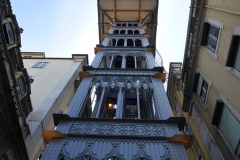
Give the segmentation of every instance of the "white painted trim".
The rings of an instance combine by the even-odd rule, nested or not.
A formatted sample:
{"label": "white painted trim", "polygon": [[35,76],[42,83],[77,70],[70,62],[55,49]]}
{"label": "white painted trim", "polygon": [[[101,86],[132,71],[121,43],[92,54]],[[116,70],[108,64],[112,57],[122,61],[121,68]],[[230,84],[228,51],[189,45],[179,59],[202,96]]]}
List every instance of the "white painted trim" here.
{"label": "white painted trim", "polygon": [[228,100],[221,92],[220,97],[220,99],[223,101],[226,106],[237,119],[240,123],[240,113],[238,113]]}
{"label": "white painted trim", "polygon": [[[240,79],[240,72],[233,67],[226,67],[226,68],[230,73],[234,75],[238,78]],[[234,33],[235,34],[240,35],[240,27],[236,27]]]}
{"label": "white painted trim", "polygon": [[[217,43],[215,53],[213,53],[217,56],[218,49],[219,43],[221,36],[222,28],[220,26],[219,33]],[[217,58],[216,57],[216,59],[217,59]]]}
{"label": "white painted trim", "polygon": [[207,82],[211,88],[212,83],[204,74],[198,67],[197,70],[201,75],[206,82],[207,80]]}
{"label": "white painted trim", "polygon": [[234,34],[240,35],[240,27],[236,27],[235,30]]}
{"label": "white painted trim", "polygon": [[232,67],[226,67],[226,68],[230,73],[234,75],[238,78],[240,79],[240,72],[234,68]]}
{"label": "white painted trim", "polygon": [[205,18],[205,22],[208,22],[220,28],[223,28],[224,26],[224,24],[217,21],[209,18]]}
{"label": "white painted trim", "polygon": [[224,26],[224,24],[212,19],[206,18],[205,18],[204,22],[207,22],[217,27],[219,27],[219,31],[217,43],[216,47],[215,52],[214,52],[210,50],[205,46],[202,46],[206,52],[214,58],[217,59],[217,54],[218,50],[219,42],[221,35],[222,30]]}
{"label": "white painted trim", "polygon": [[199,100],[202,105],[202,106],[206,112],[207,108],[206,106],[208,98],[210,87],[212,86],[212,82],[204,75],[202,71],[201,72],[199,68],[197,68],[197,70],[203,78],[208,84],[208,87],[206,97],[204,103],[201,101],[199,95],[198,97],[198,93],[197,96]]}
{"label": "white painted trim", "polygon": [[[201,46],[202,50],[203,49],[211,56],[215,59],[217,59],[218,56],[213,52],[205,46]],[[217,50],[217,45],[216,48]],[[216,51],[216,50],[215,49],[215,51]]]}

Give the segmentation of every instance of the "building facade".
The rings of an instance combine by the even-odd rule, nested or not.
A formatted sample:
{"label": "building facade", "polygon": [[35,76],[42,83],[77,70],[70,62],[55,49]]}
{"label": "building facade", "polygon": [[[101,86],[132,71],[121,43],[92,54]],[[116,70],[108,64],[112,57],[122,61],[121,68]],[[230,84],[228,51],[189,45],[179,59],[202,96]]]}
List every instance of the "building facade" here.
{"label": "building facade", "polygon": [[208,152],[205,148],[205,146],[197,127],[195,123],[194,124],[194,120],[189,112],[183,111],[183,101],[184,99],[181,76],[182,76],[182,62],[170,62],[169,68],[168,79],[167,90],[167,94],[174,116],[183,117],[187,118],[186,119],[186,123],[183,131],[181,131],[181,134],[192,135],[191,144],[187,151],[188,158],[192,160],[200,159],[201,160],[210,159],[209,155],[208,157]]}
{"label": "building facade", "polygon": [[170,62],[169,69],[168,79],[167,90],[167,94],[170,104],[171,105],[174,116],[179,116],[179,117],[183,116],[183,113],[181,109],[182,108],[183,100],[183,93],[182,93],[180,88],[181,84],[181,79],[182,63],[180,62]]}
{"label": "building facade", "polygon": [[192,125],[196,126],[196,130],[194,129],[194,135],[198,135],[198,142],[202,144],[201,149],[206,159],[240,159],[240,101],[239,97],[240,93],[240,47],[239,43],[240,37],[240,5],[239,1],[232,0],[227,2],[222,0],[218,1],[210,0],[206,1],[202,0],[193,0],[191,3],[191,11],[189,17],[189,21],[182,73],[182,83],[181,88],[184,95],[183,105],[182,107],[183,111],[189,113],[189,119],[193,120]]}
{"label": "building facade", "polygon": [[41,158],[42,160],[59,159],[63,160],[70,159],[87,159],[91,160],[104,159],[108,160],[137,159],[157,160],[162,159],[188,159],[185,149],[190,147],[191,140],[191,136],[180,134],[179,130],[183,130],[185,123],[185,117],[174,117],[163,84],[166,78],[159,54],[156,49],[156,36],[158,5],[158,0],[133,0],[129,1],[113,0],[98,0],[99,42],[95,49],[95,58],[90,66],[83,66],[83,70],[79,75],[81,82],[69,104],[66,114],[60,112],[53,115],[55,130],[43,130],[43,138],[47,146]]}
{"label": "building facade", "polygon": [[0,3],[0,20],[1,24],[0,31],[0,44],[1,48],[0,61],[0,159],[3,160],[21,160],[27,160],[28,158],[27,151],[25,146],[24,141],[30,133],[30,130],[26,120],[29,114],[32,110],[32,106],[30,97],[31,91],[30,80],[27,73],[26,69],[23,64],[20,52],[21,43],[21,39],[20,35],[23,31],[23,29],[19,27],[15,16],[12,11],[10,1],[8,0],[2,0]]}
{"label": "building facade", "polygon": [[69,103],[75,91],[79,84],[79,80],[78,75],[82,68],[88,64],[88,56],[83,54],[73,54],[71,58],[61,58],[45,57],[45,54],[41,52],[22,52],[23,61],[25,66],[28,71],[29,77],[32,82],[31,87],[32,94],[31,95],[33,110],[27,118],[27,123],[30,129],[30,134],[25,141],[29,159],[34,160],[38,159],[41,155],[45,147],[42,136],[42,130],[49,129],[54,129],[52,114],[58,112],[59,110],[64,113],[66,112]]}

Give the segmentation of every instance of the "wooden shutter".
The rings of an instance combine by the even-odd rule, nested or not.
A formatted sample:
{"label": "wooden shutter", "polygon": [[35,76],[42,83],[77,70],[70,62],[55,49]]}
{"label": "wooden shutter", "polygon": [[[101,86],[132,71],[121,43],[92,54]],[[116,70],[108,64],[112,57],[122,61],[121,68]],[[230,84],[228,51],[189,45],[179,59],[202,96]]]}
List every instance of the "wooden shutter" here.
{"label": "wooden shutter", "polygon": [[221,99],[217,99],[214,112],[211,124],[214,125],[218,126],[221,116],[221,115],[223,108],[224,104],[222,100]]}
{"label": "wooden shutter", "polygon": [[240,39],[240,35],[232,35],[232,37],[228,53],[228,56],[226,61],[225,66],[229,67],[233,67],[234,65],[234,63],[237,52]]}
{"label": "wooden shutter", "polygon": [[205,22],[203,26],[202,32],[200,45],[204,46],[207,45],[208,35],[210,24],[206,22]]}
{"label": "wooden shutter", "polygon": [[192,92],[196,92],[198,84],[200,73],[195,73],[193,84],[192,88]]}
{"label": "wooden shutter", "polygon": [[201,75],[199,77],[197,88],[197,93],[200,97],[201,95],[202,88],[203,84],[203,80],[204,81]]}

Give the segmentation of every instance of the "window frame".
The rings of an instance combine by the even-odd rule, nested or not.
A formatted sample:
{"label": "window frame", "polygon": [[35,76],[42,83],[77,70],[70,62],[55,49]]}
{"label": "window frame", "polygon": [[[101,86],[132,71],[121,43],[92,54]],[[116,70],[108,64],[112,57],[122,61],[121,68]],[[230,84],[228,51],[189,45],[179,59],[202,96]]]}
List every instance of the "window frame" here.
{"label": "window frame", "polygon": [[[14,23],[13,23],[11,18],[6,18],[2,20],[2,27],[4,31],[4,38],[7,45],[7,49],[9,49],[13,48],[17,46],[17,35],[16,35]],[[14,41],[10,42],[11,37],[12,35],[13,40]],[[8,26],[10,27],[7,27]]]}
{"label": "window frame", "polygon": [[[207,18],[205,18],[203,26],[202,25],[202,30],[200,43],[201,47],[211,56],[215,59],[217,59],[217,54],[219,43],[220,38],[222,29],[223,29],[223,23],[218,22],[218,21]],[[209,36],[210,28],[210,27],[214,27],[219,29],[218,35],[216,43],[216,48],[215,50],[208,45]],[[217,37],[213,36],[211,36],[215,38]]]}
{"label": "window frame", "polygon": [[[238,78],[240,79],[240,71],[235,68],[233,63],[237,63],[235,61],[233,62],[234,61],[230,58],[233,58],[230,56],[237,56],[233,54],[238,54],[236,53],[231,53],[235,51],[232,51],[233,47],[232,49],[233,45],[232,47],[233,36],[232,38],[229,48],[228,55],[226,61],[226,65],[225,63],[226,68],[230,73],[234,75]],[[232,35],[235,36],[239,36],[238,40],[239,39],[240,42],[240,27],[236,27],[235,30],[234,34]],[[239,43],[239,47],[240,49],[240,45]],[[228,64],[231,63],[231,65]]]}
{"label": "window frame", "polygon": [[[195,92],[195,94],[200,103],[204,109],[205,110],[207,110],[207,107],[206,106],[208,98],[209,90],[212,84],[210,80],[197,68],[197,72],[195,74],[193,82],[192,91],[193,92]],[[204,88],[203,89],[204,82],[207,83],[208,87],[207,85],[207,89],[205,89],[205,96],[204,100],[201,96],[203,95],[201,94]],[[200,90],[200,92],[199,94],[197,90],[199,89],[199,80],[201,76],[202,78],[202,82]]]}
{"label": "window frame", "polygon": [[211,124],[215,127],[220,136],[223,140],[229,150],[233,156],[237,158],[240,154],[239,152],[240,150],[240,141],[235,149],[233,149],[229,142],[227,138],[222,131],[219,126],[220,120],[221,120],[222,112],[223,108],[226,107],[230,113],[234,116],[239,123],[240,123],[240,115],[230,103],[226,97],[221,93],[219,97],[216,102],[215,109],[214,107],[214,112]]}
{"label": "window frame", "polygon": [[[38,62],[32,68],[45,68],[49,64],[49,62]],[[39,67],[39,65],[37,64],[42,63],[40,64],[40,67]],[[45,65],[43,65],[44,63]],[[43,65],[43,66],[42,65]],[[42,66],[42,67],[41,66]]]}
{"label": "window frame", "polygon": [[16,88],[19,99],[20,100],[25,96],[27,95],[27,88],[26,81],[23,75],[20,75],[16,80]]}

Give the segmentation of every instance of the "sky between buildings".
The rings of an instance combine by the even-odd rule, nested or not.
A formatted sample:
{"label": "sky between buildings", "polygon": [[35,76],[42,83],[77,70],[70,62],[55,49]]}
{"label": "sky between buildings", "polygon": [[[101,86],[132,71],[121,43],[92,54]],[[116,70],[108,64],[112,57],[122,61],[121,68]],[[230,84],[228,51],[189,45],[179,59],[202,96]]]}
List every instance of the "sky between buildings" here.
{"label": "sky between buildings", "polygon": [[[46,1],[38,0],[11,0],[13,12],[16,16],[20,27],[24,29],[24,31],[21,36],[22,40],[22,46],[21,51],[26,52],[45,52],[46,57],[71,57],[72,54],[89,54],[90,65],[94,57],[94,48],[98,43],[99,45],[98,32],[97,0],[44,0]],[[169,62],[182,62],[184,53],[190,4],[190,0],[159,0],[157,37],[156,46],[163,58],[164,66],[168,72]]]}

